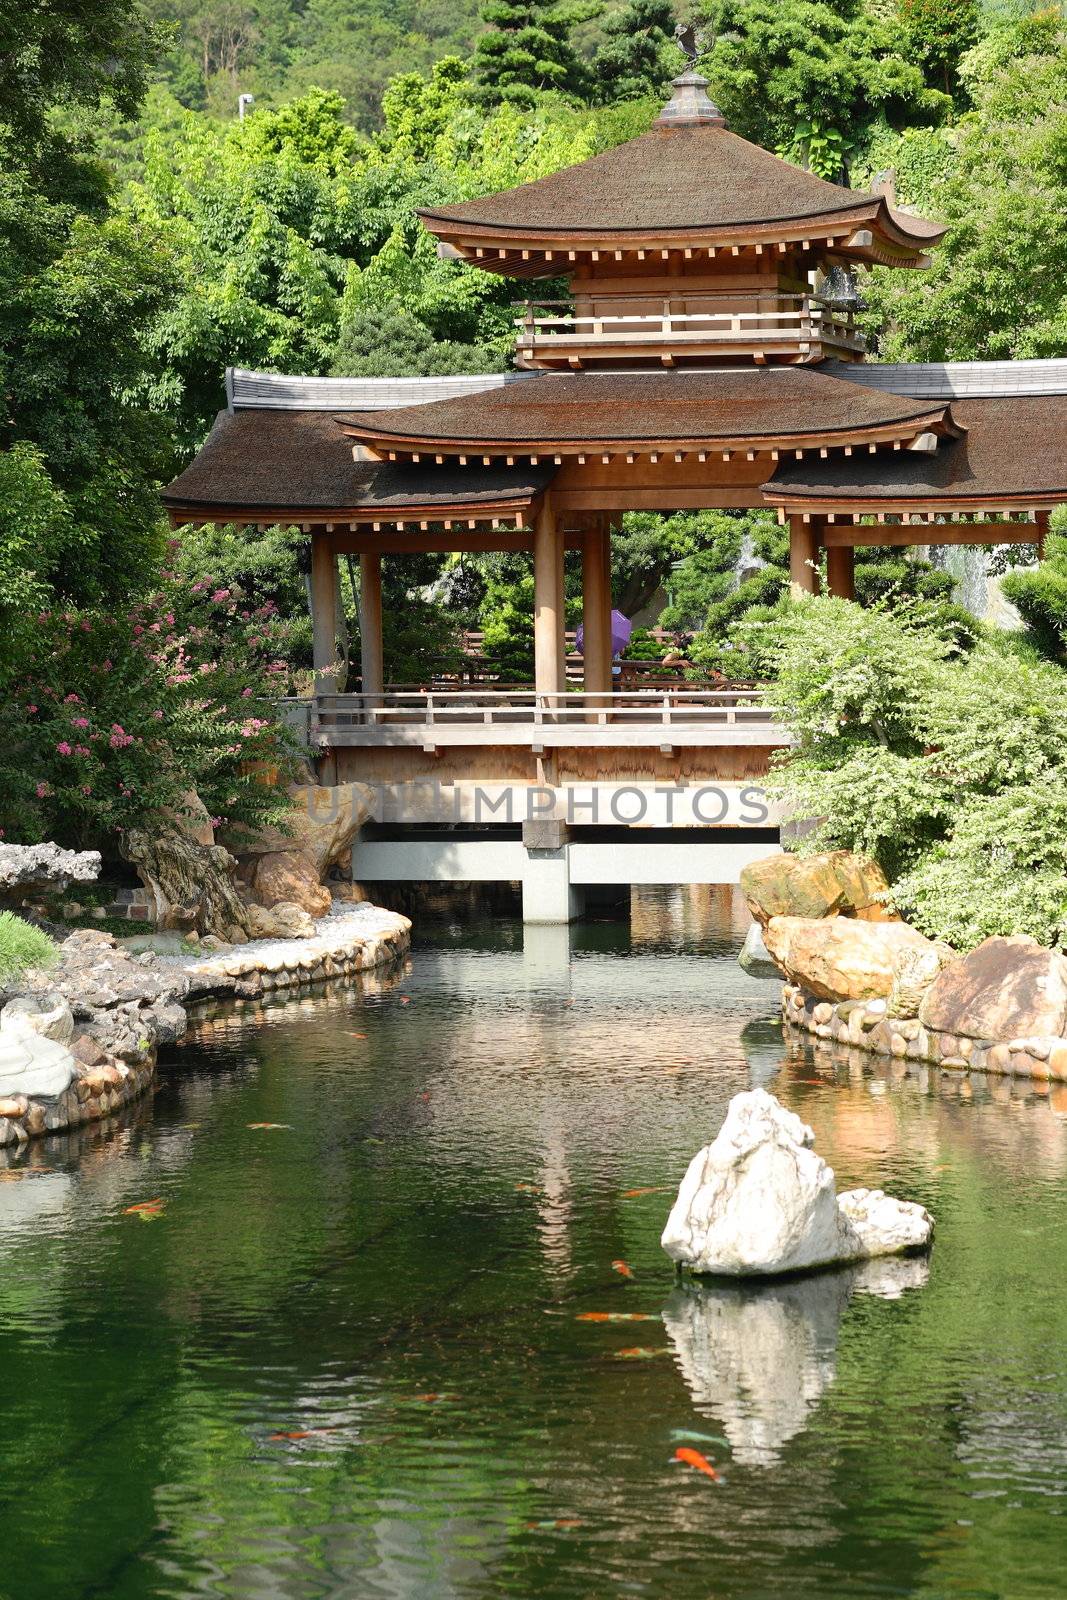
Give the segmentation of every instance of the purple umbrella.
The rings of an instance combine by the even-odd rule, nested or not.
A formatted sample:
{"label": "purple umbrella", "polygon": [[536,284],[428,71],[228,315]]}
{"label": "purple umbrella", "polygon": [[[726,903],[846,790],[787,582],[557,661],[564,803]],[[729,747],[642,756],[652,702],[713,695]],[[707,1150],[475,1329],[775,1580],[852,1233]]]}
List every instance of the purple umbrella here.
{"label": "purple umbrella", "polygon": [[[620,654],[628,644],[632,633],[632,623],[620,611],[613,609],[611,613],[611,639],[613,656]],[[584,654],[584,627],[578,626],[575,639],[575,647],[578,652]]]}

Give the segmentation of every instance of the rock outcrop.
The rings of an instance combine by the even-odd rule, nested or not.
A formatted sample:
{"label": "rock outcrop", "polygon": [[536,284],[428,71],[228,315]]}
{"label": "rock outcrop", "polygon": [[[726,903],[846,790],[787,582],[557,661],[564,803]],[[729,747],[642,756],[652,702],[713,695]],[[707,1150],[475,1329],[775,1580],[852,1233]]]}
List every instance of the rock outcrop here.
{"label": "rock outcrop", "polygon": [[923,1026],[959,1037],[997,1041],[1035,1037],[1058,1038],[1067,1033],[1067,959],[1057,951],[1047,949],[1028,936],[991,937],[968,954],[945,967],[925,993],[918,1013]]}
{"label": "rock outcrop", "polygon": [[872,923],[839,916],[818,920],[778,915],[770,920],[763,933],[767,950],[785,977],[819,999],[831,1001],[888,998],[893,991],[899,969],[922,960],[929,964],[929,982],[949,953],[946,946],[939,946],[903,922]]}
{"label": "rock outcrop", "polygon": [[312,917],[324,916],[330,909],[331,892],[320,880],[319,873],[310,856],[294,850],[265,853],[255,857],[250,889],[260,907],[272,908],[282,904],[295,904]]}
{"label": "rock outcrop", "polygon": [[896,914],[878,897],[886,895],[889,886],[880,868],[874,862],[843,850],[810,856],[776,853],[746,866],[740,874],[740,886],[753,918],[764,927],[772,918],[782,916],[817,919],[845,916],[873,922],[896,921]]}
{"label": "rock outcrop", "polygon": [[660,1242],[670,1257],[697,1272],[728,1276],[774,1275],[919,1249],[930,1243],[933,1221],[921,1206],[893,1199],[878,1190],[855,1189],[838,1196],[833,1172],[814,1150],[814,1132],[765,1090],[757,1089],[734,1096],[717,1138],[692,1158]]}
{"label": "rock outcrop", "polygon": [[73,882],[94,882],[101,871],[101,855],[95,851],[75,852],[50,843],[27,846],[0,843],[0,905],[16,905],[31,900],[50,899],[64,893]]}
{"label": "rock outcrop", "polygon": [[187,832],[176,828],[156,831],[132,830],[123,836],[122,853],[133,863],[152,901],[152,919],[158,927],[213,935],[233,944],[249,936],[246,908],[236,885],[236,860],[220,845],[202,845]]}

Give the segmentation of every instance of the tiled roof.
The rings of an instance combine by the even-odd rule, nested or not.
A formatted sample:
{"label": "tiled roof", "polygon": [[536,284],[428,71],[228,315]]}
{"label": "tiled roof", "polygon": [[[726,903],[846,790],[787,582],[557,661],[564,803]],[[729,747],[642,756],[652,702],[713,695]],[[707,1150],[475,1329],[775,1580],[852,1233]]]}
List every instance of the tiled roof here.
{"label": "tiled roof", "polygon": [[1025,395],[1067,395],[1067,359],[1033,359],[1029,360],[896,364],[825,362],[821,370],[867,387],[906,396],[934,400],[951,400],[955,398]]}
{"label": "tiled roof", "polygon": [[637,372],[538,373],[519,385],[391,410],[350,414],[346,419],[354,435],[387,446],[393,441],[415,440],[426,445],[513,447],[527,450],[568,444],[633,443],[689,443],[722,438],[775,438],[853,432],[927,416],[932,407],[894,395],[877,393],[812,367],[750,367]]}
{"label": "tiled roof", "polygon": [[175,514],[189,513],[190,518],[222,508],[245,512],[285,513],[398,508],[403,505],[448,506],[529,501],[539,495],[554,473],[553,466],[470,467],[354,462],[351,439],[342,432],[336,413],[302,409],[288,411],[252,409],[220,412],[209,437],[192,462],[163,492],[164,504]]}
{"label": "tiled roof", "polygon": [[258,372],[239,368],[228,368],[226,376],[228,409],[262,409],[334,411],[385,409],[482,392],[533,377],[534,373],[514,372],[440,377],[336,378],[310,377]]}
{"label": "tiled roof", "polygon": [[463,203],[423,208],[418,213],[433,231],[454,231],[457,226],[496,231],[503,237],[630,233],[645,236],[841,216],[854,212],[868,216],[873,206],[906,233],[929,242],[945,229],[890,210],[883,197],[838,187],[711,122],[676,126],[661,122],[639,137],[565,169],[517,187]]}
{"label": "tiled roof", "polygon": [[902,452],[817,459],[780,467],[765,489],[773,500],[811,499],[848,501],[859,510],[863,504],[891,500],[935,500],[995,501],[1000,498],[1067,496],[1067,397],[1029,394],[964,399],[952,403],[953,420],[967,432],[959,439],[943,442],[933,454]]}

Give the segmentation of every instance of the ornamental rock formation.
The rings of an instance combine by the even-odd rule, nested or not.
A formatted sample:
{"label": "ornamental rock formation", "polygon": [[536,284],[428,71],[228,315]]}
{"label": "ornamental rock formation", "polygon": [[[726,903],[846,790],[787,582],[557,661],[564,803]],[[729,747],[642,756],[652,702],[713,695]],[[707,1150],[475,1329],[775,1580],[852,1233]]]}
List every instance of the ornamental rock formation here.
{"label": "ornamental rock formation", "polygon": [[774,916],[764,930],[765,947],[785,977],[819,999],[829,1001],[889,998],[903,965],[928,965],[931,979],[950,952],[903,922],[870,923],[840,916],[816,920],[790,916]]}
{"label": "ornamental rock formation", "polygon": [[814,1150],[814,1132],[765,1090],[758,1089],[734,1096],[716,1140],[692,1158],[660,1242],[669,1256],[697,1272],[731,1277],[780,1274],[921,1249],[931,1241],[934,1221],[920,1205],[893,1199],[879,1190],[857,1189],[837,1195],[833,1171]]}

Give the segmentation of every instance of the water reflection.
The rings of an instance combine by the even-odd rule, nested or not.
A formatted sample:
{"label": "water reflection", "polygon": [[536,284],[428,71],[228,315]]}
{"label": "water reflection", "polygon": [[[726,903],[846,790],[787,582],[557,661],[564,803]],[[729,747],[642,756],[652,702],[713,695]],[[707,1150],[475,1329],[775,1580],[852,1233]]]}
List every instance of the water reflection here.
{"label": "water reflection", "polygon": [[853,1268],[772,1283],[703,1284],[686,1282],[674,1290],[663,1308],[663,1320],[696,1411],[719,1421],[739,1463],[769,1468],[778,1461],[785,1445],[805,1428],[815,1407],[836,1376],[838,1335],[844,1311],[856,1292],[891,1300],[928,1282],[929,1266],[924,1258],[888,1258]]}

